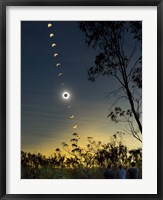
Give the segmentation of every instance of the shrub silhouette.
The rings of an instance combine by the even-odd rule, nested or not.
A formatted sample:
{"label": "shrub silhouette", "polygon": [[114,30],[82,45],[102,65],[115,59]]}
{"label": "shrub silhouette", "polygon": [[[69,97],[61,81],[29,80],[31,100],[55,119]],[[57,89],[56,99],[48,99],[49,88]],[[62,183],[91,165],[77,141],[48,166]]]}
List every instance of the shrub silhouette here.
{"label": "shrub silhouette", "polygon": [[55,149],[54,154],[48,157],[41,155],[40,153],[36,154],[27,153],[23,151],[21,153],[21,177],[27,179],[40,178],[44,179],[53,178],[60,179],[64,178],[79,179],[93,179],[104,178],[103,176],[106,168],[108,164],[112,164],[112,167],[116,170],[121,163],[126,169],[130,166],[132,162],[135,162],[137,166],[141,169],[142,165],[142,149],[136,149],[128,150],[126,146],[122,143],[121,136],[123,134],[118,132],[112,136],[110,143],[104,144],[100,141],[95,141],[93,137],[87,137],[88,143],[84,148],[79,145],[80,136],[76,133],[74,133],[72,138],[69,143],[63,142],[62,144],[63,148],[63,152],[58,148]]}

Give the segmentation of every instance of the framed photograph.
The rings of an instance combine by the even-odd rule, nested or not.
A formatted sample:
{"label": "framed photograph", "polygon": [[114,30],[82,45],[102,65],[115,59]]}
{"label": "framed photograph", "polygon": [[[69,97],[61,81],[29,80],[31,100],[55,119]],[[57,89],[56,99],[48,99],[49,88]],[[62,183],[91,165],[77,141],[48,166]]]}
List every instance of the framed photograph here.
{"label": "framed photograph", "polygon": [[97,1],[29,1],[10,1],[0,1],[1,11],[1,28],[0,32],[1,42],[0,48],[1,52],[0,102],[1,126],[0,124],[1,146],[0,155],[1,199],[59,199],[64,198],[85,199],[100,198],[113,199],[162,199],[162,150],[161,146],[162,136],[162,55],[162,20],[163,2],[154,0],[142,1],[121,1],[117,0]]}

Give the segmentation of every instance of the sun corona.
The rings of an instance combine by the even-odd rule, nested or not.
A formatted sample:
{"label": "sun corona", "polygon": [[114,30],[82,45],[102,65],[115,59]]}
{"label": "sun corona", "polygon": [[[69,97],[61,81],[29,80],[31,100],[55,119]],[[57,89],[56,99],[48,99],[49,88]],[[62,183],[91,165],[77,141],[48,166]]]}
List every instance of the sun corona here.
{"label": "sun corona", "polygon": [[70,98],[70,94],[67,92],[63,92],[62,97],[63,99],[68,100]]}

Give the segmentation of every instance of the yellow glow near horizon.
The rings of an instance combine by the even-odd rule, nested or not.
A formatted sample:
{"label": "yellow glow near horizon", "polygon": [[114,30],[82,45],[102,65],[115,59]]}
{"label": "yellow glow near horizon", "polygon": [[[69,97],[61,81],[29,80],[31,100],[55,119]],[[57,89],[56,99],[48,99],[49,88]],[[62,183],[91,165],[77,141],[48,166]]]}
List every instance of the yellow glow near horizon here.
{"label": "yellow glow near horizon", "polygon": [[[66,153],[63,149],[61,143],[64,142],[70,145],[70,140],[74,137],[73,134],[73,130],[76,131],[76,130],[80,137],[79,143],[78,144],[83,147],[85,148],[88,143],[88,141],[87,137],[93,137],[93,138],[96,142],[101,141],[103,145],[104,144],[111,142],[111,138],[115,132],[114,127],[109,130],[107,128],[100,124],[99,119],[97,119],[93,124],[87,123],[89,124],[83,124],[78,121],[77,122],[80,128],[77,129],[73,129],[73,126],[67,125],[70,127],[66,129],[66,132],[62,130],[59,132],[55,133],[50,136],[46,137],[46,135],[39,141],[40,136],[33,135],[26,139],[29,141],[36,141],[35,143],[31,144],[26,144],[22,145],[22,150],[33,153],[40,153],[43,155],[49,156],[53,154],[54,153],[56,148],[60,148],[63,154],[67,154]],[[123,144],[127,146],[129,150],[130,149],[142,148],[142,143],[141,143],[135,139],[132,135],[127,135],[126,133],[123,137]],[[72,123],[71,119],[69,123]]]}
{"label": "yellow glow near horizon", "polygon": [[[40,153],[43,155],[47,156],[47,157],[54,154],[56,148],[60,148],[60,149],[62,153],[63,154],[67,155],[66,150],[65,152],[61,144],[63,141],[70,145],[71,146],[69,142],[73,137],[72,135],[66,136],[66,135],[62,137],[65,139],[61,139],[55,140],[51,138],[51,139],[47,141],[45,139],[44,143],[41,143],[36,145],[30,146],[26,146],[22,147],[22,151],[33,153],[38,154],[36,153]],[[124,138],[124,142],[123,143],[129,148],[127,149],[142,148],[142,144],[134,139],[132,136],[129,138],[128,139],[126,135],[126,138]],[[110,138],[111,134],[107,136],[105,135],[106,136],[101,135],[101,136],[97,134],[94,134],[94,137],[93,136],[93,134],[89,134],[90,138],[92,136],[94,140],[98,142],[99,141],[103,142],[102,143],[102,144],[106,144],[110,142],[111,140]],[[79,141],[79,146],[85,148],[88,143],[87,137],[84,136],[83,135]]]}

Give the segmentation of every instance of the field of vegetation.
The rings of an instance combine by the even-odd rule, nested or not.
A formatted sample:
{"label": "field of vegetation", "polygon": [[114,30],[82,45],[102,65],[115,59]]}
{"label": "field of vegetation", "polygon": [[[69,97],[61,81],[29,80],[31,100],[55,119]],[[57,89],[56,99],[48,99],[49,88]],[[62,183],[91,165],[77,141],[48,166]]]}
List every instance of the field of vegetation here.
{"label": "field of vegetation", "polygon": [[138,178],[142,178],[141,172],[142,166],[142,149],[135,149],[129,150],[122,142],[123,133],[117,133],[112,136],[110,142],[106,144],[103,144],[99,141],[95,141],[92,137],[88,137],[88,143],[85,148],[80,147],[79,143],[80,137],[77,133],[74,133],[72,138],[69,144],[62,142],[63,150],[62,152],[59,148],[55,148],[54,154],[48,157],[44,156],[39,153],[35,154],[29,153],[22,151],[21,154],[21,178],[24,179],[103,179],[108,164],[110,164],[115,172],[120,164],[127,170],[130,167],[132,162],[136,162],[136,166],[139,170]]}

